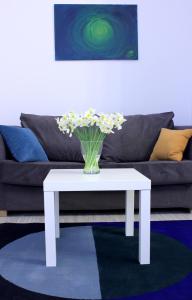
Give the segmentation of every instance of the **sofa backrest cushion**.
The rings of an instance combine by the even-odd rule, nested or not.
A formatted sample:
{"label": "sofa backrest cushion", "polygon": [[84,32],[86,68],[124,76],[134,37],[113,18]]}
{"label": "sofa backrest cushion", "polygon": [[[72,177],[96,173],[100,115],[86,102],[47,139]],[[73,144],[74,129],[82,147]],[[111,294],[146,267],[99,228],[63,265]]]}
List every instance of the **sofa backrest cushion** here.
{"label": "sofa backrest cushion", "polygon": [[2,160],[6,159],[6,150],[4,141],[2,136],[0,133],[0,160]]}
{"label": "sofa backrest cushion", "polygon": [[70,162],[76,161],[78,162],[83,160],[80,149],[80,144],[78,140],[74,136],[70,137],[61,133],[58,128],[56,121],[57,116],[48,116],[44,115],[44,116],[30,114],[26,114],[22,113],[20,117],[22,127],[30,128],[35,134],[39,140],[45,150],[49,160],[56,161],[72,161]]}
{"label": "sofa backrest cushion", "polygon": [[192,138],[191,138],[188,143],[188,144],[184,153],[184,159],[192,160]]}
{"label": "sofa backrest cushion", "polygon": [[125,117],[127,121],[124,123],[121,130],[107,136],[104,142],[102,156],[103,159],[110,161],[120,162],[137,161],[144,161],[149,160],[151,154],[154,146],[160,134],[161,128],[173,128],[173,122],[172,120],[174,116],[174,112],[167,112],[165,113],[154,114],[146,115],[139,115],[127,116]]}
{"label": "sofa backrest cushion", "polygon": [[155,145],[152,153],[150,157],[150,160],[168,160],[181,161],[183,158],[183,154],[185,150],[189,140],[192,136],[192,129],[178,130],[168,129],[162,128],[161,131],[160,135]]}
{"label": "sofa backrest cushion", "polygon": [[21,162],[45,161],[49,161],[46,154],[38,140],[35,135],[30,129],[26,128],[21,128],[13,126],[10,126],[0,125],[0,132],[6,144],[15,160]]}
{"label": "sofa backrest cushion", "polygon": [[[192,160],[192,139],[191,137],[184,152],[183,157],[183,158],[188,160]],[[186,125],[184,126],[175,126],[174,129],[177,130],[192,129],[192,126]]]}

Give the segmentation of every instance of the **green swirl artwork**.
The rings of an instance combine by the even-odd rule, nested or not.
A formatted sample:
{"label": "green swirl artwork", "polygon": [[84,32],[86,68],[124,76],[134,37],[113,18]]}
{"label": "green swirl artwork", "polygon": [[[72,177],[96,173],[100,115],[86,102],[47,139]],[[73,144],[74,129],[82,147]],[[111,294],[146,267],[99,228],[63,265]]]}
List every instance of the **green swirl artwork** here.
{"label": "green swirl artwork", "polygon": [[55,59],[59,61],[62,60],[138,60],[138,43],[137,20],[137,5],[93,5],[81,4],[77,5],[73,4],[54,4],[55,28]]}

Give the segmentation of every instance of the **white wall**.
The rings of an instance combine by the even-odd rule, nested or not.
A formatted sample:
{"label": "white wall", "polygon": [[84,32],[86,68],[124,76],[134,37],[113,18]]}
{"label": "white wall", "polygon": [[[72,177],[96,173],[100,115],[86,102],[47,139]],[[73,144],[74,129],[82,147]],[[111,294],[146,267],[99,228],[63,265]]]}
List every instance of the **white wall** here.
{"label": "white wall", "polygon": [[67,3],[125,3],[138,4],[139,48],[139,61],[94,61],[54,62],[53,9],[53,3],[65,3],[65,1],[41,0],[1,0],[0,5],[0,123],[9,124],[18,124],[20,112],[43,114],[58,114],[70,110],[83,110],[91,106],[102,111],[119,111],[127,114],[161,112],[172,110],[176,113],[175,122],[179,124],[192,124],[192,19],[191,15],[192,7],[192,0],[156,0],[114,1],[67,1]]}

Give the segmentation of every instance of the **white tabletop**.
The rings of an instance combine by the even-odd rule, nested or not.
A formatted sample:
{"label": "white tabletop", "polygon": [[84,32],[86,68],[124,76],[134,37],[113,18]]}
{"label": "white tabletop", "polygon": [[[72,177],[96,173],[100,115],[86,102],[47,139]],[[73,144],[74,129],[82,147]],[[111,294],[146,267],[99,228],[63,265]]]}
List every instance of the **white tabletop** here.
{"label": "white tabletop", "polygon": [[43,186],[45,192],[54,191],[99,191],[122,190],[142,190],[151,189],[151,180],[146,177],[136,170],[131,168],[116,168],[114,169],[101,169],[99,174],[83,174],[83,169],[52,169],[48,174],[44,181]]}

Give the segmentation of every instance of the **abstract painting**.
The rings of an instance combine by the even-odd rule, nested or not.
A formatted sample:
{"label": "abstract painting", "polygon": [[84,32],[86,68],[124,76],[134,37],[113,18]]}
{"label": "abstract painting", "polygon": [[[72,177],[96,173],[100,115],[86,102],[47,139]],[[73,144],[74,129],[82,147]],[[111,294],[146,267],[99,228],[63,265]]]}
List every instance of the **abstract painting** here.
{"label": "abstract painting", "polygon": [[55,40],[55,59],[59,61],[62,60],[138,60],[138,43],[137,20],[137,5],[99,5],[95,4],[91,5],[83,4],[54,4]]}

